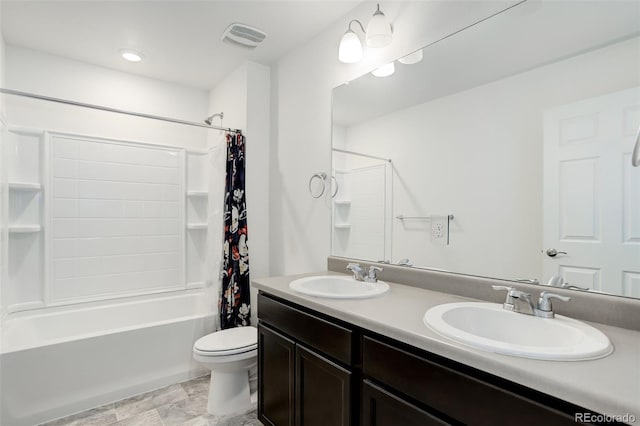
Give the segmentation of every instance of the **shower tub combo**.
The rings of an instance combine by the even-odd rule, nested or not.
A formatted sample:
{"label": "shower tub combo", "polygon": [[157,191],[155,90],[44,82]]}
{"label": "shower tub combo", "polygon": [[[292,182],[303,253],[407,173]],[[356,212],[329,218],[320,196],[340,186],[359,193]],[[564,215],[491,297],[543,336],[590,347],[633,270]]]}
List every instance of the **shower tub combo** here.
{"label": "shower tub combo", "polygon": [[14,314],[4,322],[0,352],[0,390],[3,394],[0,424],[13,426],[32,425],[78,412],[174,383],[190,379],[206,373],[192,358],[192,343],[215,328],[215,315],[212,306],[207,306],[204,291],[194,291],[186,294],[161,296],[139,300],[84,307],[78,309],[44,313],[25,312]]}

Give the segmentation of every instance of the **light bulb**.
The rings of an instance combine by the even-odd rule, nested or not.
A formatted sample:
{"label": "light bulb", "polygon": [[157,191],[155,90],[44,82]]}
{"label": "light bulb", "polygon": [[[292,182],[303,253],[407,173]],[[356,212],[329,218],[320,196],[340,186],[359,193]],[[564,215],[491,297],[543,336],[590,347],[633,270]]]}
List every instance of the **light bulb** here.
{"label": "light bulb", "polygon": [[397,60],[401,63],[406,65],[410,65],[415,64],[423,60],[423,51],[424,50],[420,49],[403,57]]}
{"label": "light bulb", "polygon": [[367,46],[376,48],[387,47],[392,41],[392,29],[390,24],[384,13],[380,11],[379,4],[377,10],[369,22],[366,31],[366,42]]}
{"label": "light bulb", "polygon": [[339,48],[339,58],[340,62],[347,63],[355,63],[362,59],[363,54],[362,45],[360,40],[357,35],[353,31],[349,29],[343,36],[340,43]]}
{"label": "light bulb", "polygon": [[390,62],[392,63],[385,64],[377,68],[371,72],[371,74],[377,77],[386,77],[392,75],[395,71],[395,67],[394,62]]}

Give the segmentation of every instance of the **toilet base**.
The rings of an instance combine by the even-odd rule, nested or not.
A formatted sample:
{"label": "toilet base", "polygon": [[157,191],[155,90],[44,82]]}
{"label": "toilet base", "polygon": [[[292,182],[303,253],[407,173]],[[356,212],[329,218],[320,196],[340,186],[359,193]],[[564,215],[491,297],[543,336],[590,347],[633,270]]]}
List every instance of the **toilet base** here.
{"label": "toilet base", "polygon": [[208,413],[214,415],[225,415],[244,411],[249,408],[251,404],[250,389],[247,370],[244,369],[236,372],[226,372],[212,371],[211,375],[208,401],[207,408]]}

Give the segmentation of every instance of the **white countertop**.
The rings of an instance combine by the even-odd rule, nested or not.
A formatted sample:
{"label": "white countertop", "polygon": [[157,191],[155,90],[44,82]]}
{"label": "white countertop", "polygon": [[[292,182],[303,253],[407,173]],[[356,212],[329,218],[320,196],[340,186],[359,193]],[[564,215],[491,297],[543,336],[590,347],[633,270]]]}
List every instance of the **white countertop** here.
{"label": "white countertop", "polygon": [[520,358],[483,351],[454,342],[438,335],[423,323],[424,313],[430,308],[439,304],[475,300],[390,282],[391,289],[386,294],[369,299],[351,300],[328,299],[303,295],[289,289],[289,283],[298,278],[315,275],[345,275],[327,271],[320,273],[258,279],[251,283],[255,288],[363,328],[484,371],[603,414],[614,415],[632,414],[640,422],[640,332],[596,323],[588,323],[607,334],[615,349],[612,354],[602,359],[583,361],[545,361]]}

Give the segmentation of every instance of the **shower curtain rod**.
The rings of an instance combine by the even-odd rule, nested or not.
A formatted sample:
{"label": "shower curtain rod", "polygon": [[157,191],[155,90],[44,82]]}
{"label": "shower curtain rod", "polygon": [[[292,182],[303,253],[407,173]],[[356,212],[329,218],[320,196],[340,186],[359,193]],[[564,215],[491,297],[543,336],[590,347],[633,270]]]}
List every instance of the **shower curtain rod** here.
{"label": "shower curtain rod", "polygon": [[86,108],[122,114],[174,123],[206,128],[209,129],[214,129],[232,132],[242,132],[242,129],[227,128],[195,122],[160,116],[119,109],[103,106],[46,96],[20,91],[10,89],[0,88],[0,93],[19,96],[70,105],[84,107]]}

